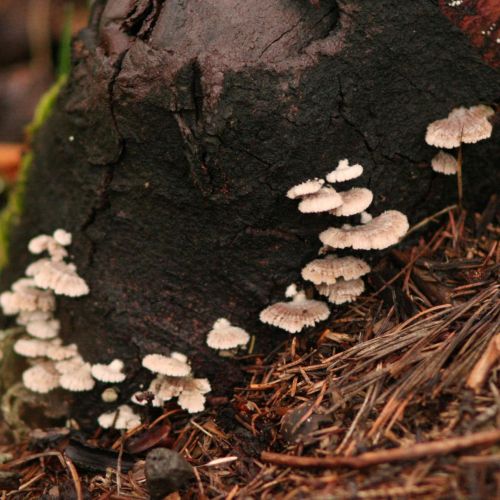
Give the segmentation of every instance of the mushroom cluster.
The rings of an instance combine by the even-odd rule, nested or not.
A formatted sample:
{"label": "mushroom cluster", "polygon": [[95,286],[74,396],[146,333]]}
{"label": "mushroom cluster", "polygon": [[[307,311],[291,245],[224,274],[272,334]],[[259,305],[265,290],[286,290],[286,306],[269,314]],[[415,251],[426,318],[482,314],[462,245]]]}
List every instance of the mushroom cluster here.
{"label": "mushroom cluster", "polygon": [[204,410],[206,399],[204,395],[212,390],[208,379],[202,378],[195,378],[192,373],[192,368],[186,355],[173,351],[169,356],[158,354],[150,354],[145,356],[142,361],[143,366],[157,376],[152,380],[146,392],[138,391],[131,398],[132,402],[139,405],[150,403],[156,407],[160,407],[169,400],[176,398],[180,407],[191,413],[196,413]]}
{"label": "mushroom cluster", "polygon": [[[23,372],[22,379],[26,388],[36,393],[45,394],[59,387],[72,392],[93,391],[97,381],[106,384],[119,384],[125,381],[124,362],[117,358],[107,364],[101,363],[91,364],[83,359],[76,344],[64,345],[59,335],[61,323],[54,316],[56,308],[56,296],[63,295],[75,298],[89,294],[89,287],[83,278],[78,275],[76,266],[67,260],[69,256],[67,248],[72,243],[72,234],[58,228],[52,235],[40,235],[29,241],[28,250],[34,255],[47,254],[26,268],[26,276],[16,281],[9,290],[0,294],[0,305],[5,315],[16,316],[16,322],[24,328],[24,335],[14,343],[14,352],[29,359],[30,367]],[[205,394],[211,390],[208,379],[193,378],[191,367],[186,357],[178,352],[168,357],[158,354],[147,354],[142,361],[144,367],[157,374],[149,389],[153,396],[153,406],[162,406],[165,401],[177,396],[179,405],[191,413],[204,410]],[[140,419],[128,405],[121,405],[116,409],[98,416],[98,424],[105,428],[129,429],[140,424]],[[250,336],[245,332],[221,320],[217,324],[218,332],[210,337],[214,342],[221,341],[220,335],[237,335],[236,345],[246,345]],[[118,399],[118,390],[113,386],[104,388],[101,401],[114,404]],[[145,400],[138,398],[138,393],[131,400],[142,405]]]}
{"label": "mushroom cluster", "polygon": [[[331,185],[359,178],[363,172],[363,167],[358,164],[350,165],[347,159],[339,161],[337,168],[328,174],[325,179],[311,179],[291,188],[287,193],[289,199],[300,199],[298,210],[304,213],[318,213],[325,212],[338,217],[360,216],[360,225],[345,224],[341,227],[331,227],[318,235],[324,246],[320,251],[322,257],[315,259],[302,269],[302,278],[313,283],[320,295],[326,296],[330,303],[341,304],[355,300],[366,289],[362,277],[370,271],[370,266],[360,258],[351,255],[341,256],[329,252],[334,249],[373,250],[381,250],[397,243],[408,230],[409,226],[406,216],[398,211],[388,210],[375,217],[366,212],[373,200],[373,194],[369,189],[356,187],[343,191],[338,191]],[[304,291],[298,291],[294,284],[288,288],[286,295],[292,300],[284,302],[278,302],[267,307],[260,313],[260,321],[278,327],[291,333],[296,333],[328,318],[330,312],[327,305],[320,301],[307,298]]]}
{"label": "mushroom cluster", "polygon": [[463,195],[462,176],[462,150],[461,145],[475,143],[491,137],[492,131],[492,125],[489,120],[495,113],[491,107],[484,105],[477,105],[469,108],[459,107],[452,110],[446,118],[435,121],[428,125],[425,138],[427,144],[435,147],[449,149],[458,148],[457,157],[445,152],[441,148],[431,161],[431,166],[434,171],[447,175],[457,174],[457,182],[459,203],[461,204]]}
{"label": "mushroom cluster", "polygon": [[[91,391],[95,386],[97,381],[114,384],[123,382],[127,376],[123,373],[124,363],[117,358],[108,364],[91,364],[85,361],[78,351],[76,344],[64,345],[60,335],[60,321],[54,317],[56,306],[56,296],[80,297],[89,293],[89,289],[84,279],[78,275],[76,266],[72,263],[65,261],[69,256],[67,248],[72,243],[72,235],[62,229],[58,229],[51,235],[41,235],[34,238],[29,242],[28,249],[32,254],[38,255],[45,252],[47,255],[29,265],[26,270],[26,276],[18,280],[12,285],[11,290],[0,294],[0,305],[5,315],[16,316],[16,323],[23,327],[25,334],[14,343],[14,351],[19,355],[29,359],[30,367],[23,372],[22,379],[26,388],[36,393],[45,394],[57,388],[61,388],[73,392]],[[108,388],[107,399],[111,402],[117,399],[110,398]]]}

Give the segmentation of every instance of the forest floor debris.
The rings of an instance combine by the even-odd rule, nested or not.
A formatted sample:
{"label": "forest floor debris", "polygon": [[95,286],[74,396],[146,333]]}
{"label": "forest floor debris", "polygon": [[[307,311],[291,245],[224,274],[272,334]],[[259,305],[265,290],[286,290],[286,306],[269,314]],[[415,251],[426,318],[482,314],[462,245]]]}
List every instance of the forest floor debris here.
{"label": "forest floor debris", "polygon": [[0,489],[4,488],[4,498],[43,499],[57,498],[148,499],[144,462],[146,452],[158,446],[176,449],[193,467],[195,477],[188,488],[167,498],[304,498],[327,496],[331,498],[498,498],[500,494],[500,284],[500,252],[497,201],[494,197],[483,214],[467,215],[453,207],[425,221],[425,233],[414,246],[390,252],[373,270],[369,291],[355,303],[337,308],[326,329],[299,336],[283,336],[283,345],[268,356],[252,354],[243,358],[249,377],[247,387],[236,388],[233,399],[211,397],[208,411],[191,418],[171,404],[159,418],[125,434],[101,430],[92,436],[62,429],[38,430],[19,444],[2,444],[0,451],[6,458],[0,466]]}

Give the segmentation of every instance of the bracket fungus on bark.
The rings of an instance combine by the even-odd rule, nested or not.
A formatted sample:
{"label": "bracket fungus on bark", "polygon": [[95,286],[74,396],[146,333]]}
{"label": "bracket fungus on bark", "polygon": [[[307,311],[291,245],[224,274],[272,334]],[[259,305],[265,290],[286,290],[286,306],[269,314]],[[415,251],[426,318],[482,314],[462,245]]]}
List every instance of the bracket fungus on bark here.
{"label": "bracket fungus on bark", "polygon": [[432,158],[431,163],[432,169],[436,172],[441,173],[445,175],[456,175],[458,166],[457,160],[454,156],[441,150]]}
{"label": "bracket fungus on bark", "polygon": [[363,280],[359,278],[347,280],[340,277],[334,284],[328,284],[324,283],[317,286],[317,289],[320,294],[327,297],[330,302],[337,305],[353,301],[364,292],[365,288]]}
{"label": "bracket fungus on bark", "polygon": [[330,211],[342,205],[343,202],[341,197],[337,191],[331,187],[322,187],[320,190],[313,194],[304,196],[298,206],[299,211],[303,213],[318,213]]}
{"label": "bracket fungus on bark", "polygon": [[350,216],[358,214],[366,210],[371,204],[373,200],[373,194],[369,189],[365,188],[354,187],[347,191],[337,193],[342,197],[342,205],[339,207],[331,211],[331,214],[337,216]]}
{"label": "bracket fungus on bark", "polygon": [[47,259],[41,259],[27,269],[28,276],[33,276],[35,285],[43,289],[52,289],[56,295],[63,295],[71,297],[77,297],[89,294],[89,289],[85,281],[77,274],[75,265],[66,263],[61,261],[55,261]]}
{"label": "bracket fungus on bark", "polygon": [[83,392],[92,390],[95,385],[95,381],[92,376],[90,363],[83,363],[81,366],[72,371],[68,371],[60,376],[60,384],[62,388],[72,392]]}
{"label": "bracket fungus on bark", "polygon": [[325,182],[323,179],[310,179],[290,188],[287,193],[287,198],[292,199],[301,198],[318,192],[323,186]]}
{"label": "bracket fungus on bark", "polygon": [[330,183],[344,182],[350,180],[360,177],[363,173],[363,167],[359,164],[349,165],[349,161],[346,159],[344,159],[339,161],[338,165],[335,170],[326,175],[326,180]]}
{"label": "bracket fungus on bark", "polygon": [[55,369],[53,362],[44,362],[42,363],[38,363],[24,371],[22,377],[23,383],[26,388],[36,393],[45,394],[60,386],[60,378],[59,374]]}
{"label": "bracket fungus on bark", "polygon": [[358,250],[377,250],[384,249],[399,242],[409,229],[409,224],[406,216],[400,212],[393,210],[388,210],[363,225],[338,228],[331,227],[320,234],[320,239],[324,244],[334,248],[352,248]]}
{"label": "bracket fungus on bark", "polygon": [[154,373],[174,377],[185,377],[191,374],[191,367],[188,362],[174,357],[165,356],[160,354],[147,354],[142,361],[142,366]]}
{"label": "bracket fungus on bark", "polygon": [[349,280],[356,279],[370,272],[370,266],[362,259],[352,256],[338,257],[335,255],[328,255],[322,259],[316,259],[307,264],[302,271],[302,277],[306,280],[318,285],[323,284],[334,284],[340,277]]}
{"label": "bracket fungus on bark", "polygon": [[106,383],[120,383],[125,380],[126,376],[122,371],[124,367],[123,361],[119,359],[115,359],[108,364],[96,364],[92,365],[91,369],[91,373],[94,378],[99,381]]}
{"label": "bracket fungus on bark", "polygon": [[324,302],[308,299],[303,291],[296,291],[291,301],[275,303],[265,308],[259,315],[261,322],[277,327],[291,333],[298,333],[306,327],[312,327],[317,323],[325,320],[330,316],[330,311],[328,307]]}
{"label": "bracket fungus on bark", "polygon": [[491,107],[483,105],[478,105],[469,108],[461,107],[456,108],[451,111],[446,118],[432,122],[427,128],[425,139],[429,145],[441,148],[450,149],[459,147],[463,143],[474,143],[491,137],[492,129],[492,125],[488,119],[495,113]]}
{"label": "bracket fungus on bark", "polygon": [[219,318],[214,323],[212,329],[208,334],[207,339],[207,344],[210,348],[218,350],[230,350],[246,346],[250,339],[250,335],[242,328],[234,326],[225,318]]}
{"label": "bracket fungus on bark", "polygon": [[139,426],[141,423],[140,417],[134,413],[133,409],[128,405],[121,405],[115,410],[101,414],[98,418],[98,422],[101,427],[106,429],[111,428],[119,430],[129,430]]}

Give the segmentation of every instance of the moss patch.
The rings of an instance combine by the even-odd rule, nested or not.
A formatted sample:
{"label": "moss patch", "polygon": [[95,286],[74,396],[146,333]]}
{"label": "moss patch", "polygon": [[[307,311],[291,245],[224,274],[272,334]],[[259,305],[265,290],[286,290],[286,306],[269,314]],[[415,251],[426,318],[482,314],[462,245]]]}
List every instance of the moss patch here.
{"label": "moss patch", "polygon": [[[0,215],[0,271],[8,264],[9,258],[9,241],[12,230],[19,222],[23,211],[24,203],[24,198],[29,171],[33,161],[33,152],[30,151],[23,155],[18,178],[16,184],[10,193],[7,205]],[[30,141],[35,134],[50,115],[60,91],[68,79],[66,76],[61,76],[57,81],[44,95],[41,99],[34,113],[33,119],[26,129]]]}

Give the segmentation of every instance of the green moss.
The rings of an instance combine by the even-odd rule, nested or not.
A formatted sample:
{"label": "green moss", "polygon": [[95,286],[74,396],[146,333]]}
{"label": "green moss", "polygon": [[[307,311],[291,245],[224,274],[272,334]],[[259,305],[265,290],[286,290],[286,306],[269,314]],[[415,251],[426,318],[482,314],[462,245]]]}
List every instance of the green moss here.
{"label": "green moss", "polygon": [[32,137],[51,114],[54,105],[60,91],[67,81],[67,75],[62,75],[41,98],[35,110],[32,122],[26,128],[29,137]]}
{"label": "green moss", "polygon": [[[19,223],[24,207],[24,198],[28,176],[33,160],[33,152],[28,152],[23,156],[17,182],[10,193],[6,207],[0,214],[0,271],[6,266],[9,260],[9,242],[12,229]],[[44,95],[41,99],[34,113],[33,121],[28,125],[27,130],[28,137],[30,140],[50,115],[60,91],[68,79],[66,76],[61,76],[57,81]]]}

